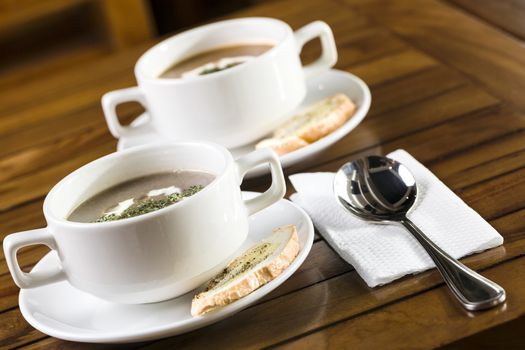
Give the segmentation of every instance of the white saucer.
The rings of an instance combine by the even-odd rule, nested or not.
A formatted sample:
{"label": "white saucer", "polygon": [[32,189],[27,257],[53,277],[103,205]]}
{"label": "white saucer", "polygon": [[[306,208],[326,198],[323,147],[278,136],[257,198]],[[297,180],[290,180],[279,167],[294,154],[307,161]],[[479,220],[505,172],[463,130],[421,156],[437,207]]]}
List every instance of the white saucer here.
{"label": "white saucer", "polygon": [[[250,217],[250,228],[247,240],[240,249],[239,253],[268,235],[276,227],[292,223],[297,226],[300,245],[300,252],[292,264],[277,278],[245,297],[217,311],[201,317],[191,317],[190,312],[191,299],[194,293],[191,292],[178,298],[163,302],[151,304],[134,305],[116,304],[107,302],[76,289],[64,281],[37,288],[21,290],[19,297],[19,306],[24,317],[35,329],[54,337],[74,341],[100,343],[117,343],[145,341],[184,333],[216,322],[234,314],[252,304],[279,286],[295,272],[303,262],[308,254],[313,243],[314,231],[311,220],[303,210],[288,200],[282,200]],[[42,271],[50,268],[59,263],[55,252],[50,252],[34,267],[34,271]],[[248,198],[256,195],[256,192],[243,192],[243,196]]]}
{"label": "white saucer", "polygon": [[[345,136],[357,126],[365,117],[370,107],[371,101],[371,95],[368,87],[361,79],[354,75],[343,71],[333,69],[307,80],[307,94],[303,102],[297,109],[297,111],[320,100],[338,93],[344,93],[357,105],[357,109],[353,116],[345,124],[335,131],[327,136],[309,145],[290,153],[281,156],[281,161],[283,168],[287,167],[314,156],[321,151],[327,148]],[[171,141],[168,139],[159,135],[150,128],[149,132],[143,134],[139,136],[129,137],[124,137],[119,140],[117,147],[118,151],[126,149],[131,147],[150,143]],[[237,148],[229,149],[236,158],[254,150],[256,142]],[[269,167],[261,166],[254,169],[247,174],[247,177],[254,177],[269,173]],[[131,123],[132,126],[138,126],[144,123],[149,117],[144,113]]]}

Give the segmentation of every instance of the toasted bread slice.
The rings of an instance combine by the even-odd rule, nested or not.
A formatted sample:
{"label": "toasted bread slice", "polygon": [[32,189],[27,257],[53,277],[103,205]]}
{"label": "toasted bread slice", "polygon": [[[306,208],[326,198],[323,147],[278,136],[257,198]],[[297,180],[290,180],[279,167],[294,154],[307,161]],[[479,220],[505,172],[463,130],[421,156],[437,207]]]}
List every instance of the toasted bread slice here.
{"label": "toasted bread slice", "polygon": [[314,142],[334,131],[346,122],[354,112],[356,108],[355,104],[344,94],[338,94],[318,102],[301,113],[293,117],[282,125],[274,134],[275,139],[293,135],[297,136],[309,143]]}
{"label": "toasted bread slice", "polygon": [[326,98],[316,103],[287,121],[275,131],[271,138],[265,139],[260,142],[256,145],[256,149],[266,147],[270,147],[280,155],[285,154],[305,146],[322,138],[333,132],[341,126],[352,116],[356,109],[355,105],[345,94],[336,94],[336,95]]}
{"label": "toasted bread slice", "polygon": [[272,234],[247,250],[240,256],[235,259],[219,274],[208,283],[204,291],[196,295],[192,300],[191,313],[194,316],[202,315],[215,309],[229,304],[249,294],[258,288],[272,280],[282,273],[296,257],[299,251],[299,244],[297,232],[295,225],[287,225],[274,230]]}
{"label": "toasted bread slice", "polygon": [[265,139],[259,142],[255,147],[257,149],[264,148],[268,147],[273,149],[278,155],[282,155],[291,152],[308,145],[308,143],[302,139],[296,136],[288,136],[290,137],[278,138],[273,138]]}

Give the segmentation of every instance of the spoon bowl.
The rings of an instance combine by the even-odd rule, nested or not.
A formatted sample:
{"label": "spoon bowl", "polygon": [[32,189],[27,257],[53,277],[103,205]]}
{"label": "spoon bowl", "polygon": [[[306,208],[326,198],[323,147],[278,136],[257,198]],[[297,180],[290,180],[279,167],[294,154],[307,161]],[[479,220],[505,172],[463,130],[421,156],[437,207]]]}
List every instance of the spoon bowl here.
{"label": "spoon bowl", "polygon": [[493,307],[504,302],[506,298],[505,290],[495,283],[478,274],[450,256],[432,241],[412,222],[406,217],[416,202],[418,194],[416,180],[408,168],[401,163],[387,157],[375,156],[369,156],[364,158],[354,160],[343,165],[335,175],[333,185],[335,197],[344,208],[361,219],[384,223],[395,222],[404,226],[418,241],[428,253],[451,290],[463,307],[472,311]]}

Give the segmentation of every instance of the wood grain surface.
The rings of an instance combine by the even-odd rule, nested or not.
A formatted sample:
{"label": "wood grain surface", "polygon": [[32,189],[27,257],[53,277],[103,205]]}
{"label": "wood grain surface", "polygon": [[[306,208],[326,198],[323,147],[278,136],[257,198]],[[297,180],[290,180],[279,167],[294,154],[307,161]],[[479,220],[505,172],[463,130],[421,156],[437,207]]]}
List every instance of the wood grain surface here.
{"label": "wood grain surface", "polygon": [[467,0],[447,0],[452,4],[464,9],[468,13],[478,17],[508,33],[517,37],[520,39],[525,39],[525,3],[520,0],[507,0],[503,1],[489,0],[479,0],[475,1]]}
{"label": "wood grain surface", "polygon": [[[504,245],[463,259],[465,263],[505,287],[508,293],[508,303],[486,312],[467,313],[454,302],[437,271],[433,270],[406,277],[382,287],[369,289],[353,268],[344,262],[318,234],[311,253],[297,272],[281,286],[251,307],[224,321],[180,336],[137,344],[116,345],[72,343],[49,337],[32,328],[22,317],[18,308],[18,289],[11,280],[4,258],[0,252],[0,349],[127,349],[202,348],[280,348],[425,349],[449,345],[451,349],[471,345],[479,334],[486,338],[501,329],[525,316],[525,101],[525,59],[520,12],[511,10],[518,2],[505,0],[508,6],[489,1],[445,0],[403,0],[388,2],[376,0],[265,1],[230,17],[267,16],[283,19],[296,29],[314,20],[323,20],[332,27],[339,51],[337,68],[357,74],[370,86],[373,97],[372,107],[364,122],[345,138],[313,159],[287,169],[286,174],[307,171],[334,171],[348,159],[369,154],[385,154],[399,148],[404,148],[425,165],[504,236]],[[46,225],[41,210],[44,196],[57,181],[79,166],[115,150],[116,143],[107,130],[100,106],[100,97],[106,91],[134,85],[133,64],[154,40],[110,55],[102,55],[81,65],[62,65],[43,71],[33,66],[29,72],[42,72],[37,76],[17,71],[0,76],[0,236]],[[47,247],[35,246],[19,252],[19,263],[28,271],[47,251]],[[129,122],[143,111],[139,105],[128,104],[119,109],[122,121]],[[507,331],[499,344],[506,348],[525,346],[517,334]],[[249,190],[263,190],[268,180],[264,177],[246,182],[242,188]],[[319,46],[314,44],[306,46],[302,59],[311,60],[319,54]],[[287,196],[295,191],[289,185]]]}

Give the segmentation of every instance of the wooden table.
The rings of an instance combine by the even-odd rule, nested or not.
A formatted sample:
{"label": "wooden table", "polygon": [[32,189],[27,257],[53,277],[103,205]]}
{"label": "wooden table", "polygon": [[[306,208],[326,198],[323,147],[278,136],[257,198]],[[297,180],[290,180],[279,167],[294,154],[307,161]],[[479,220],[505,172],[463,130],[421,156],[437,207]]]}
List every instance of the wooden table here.
{"label": "wooden table", "polygon": [[[353,132],[314,160],[287,171],[333,171],[347,159],[367,154],[383,154],[403,147],[428,167],[504,236],[504,246],[462,259],[465,263],[505,287],[508,293],[508,302],[499,308],[473,314],[458,308],[436,270],[408,277],[379,288],[369,289],[352,267],[340,259],[319,235],[306,262],[287,282],[255,305],[220,323],[180,336],[148,343],[124,345],[124,348],[285,348],[430,348],[446,345],[451,350],[469,345],[506,345],[507,349],[524,345],[522,331],[525,309],[525,65],[525,6],[517,1],[431,0],[401,0],[387,2],[378,0],[306,0],[263,3],[234,16],[260,15],[281,18],[295,28],[317,19],[325,20],[333,29],[339,50],[338,68],[357,74],[370,85],[373,97],[372,107],[365,121]],[[0,78],[0,235],[46,225],[41,211],[43,197],[58,180],[79,166],[115,150],[116,142],[106,129],[99,102],[103,92],[135,84],[132,71],[134,62],[151,42],[118,54],[58,71],[12,72]],[[116,346],[72,343],[48,337],[29,326],[22,317],[17,305],[18,289],[13,283],[2,255],[0,270],[0,346],[7,348],[112,349]],[[46,251],[42,246],[21,251],[19,262],[29,270]],[[125,105],[120,112],[129,121],[141,111],[137,105]],[[305,59],[312,59],[320,52],[315,44],[306,48]],[[248,182],[247,189],[261,190],[268,179]]]}

